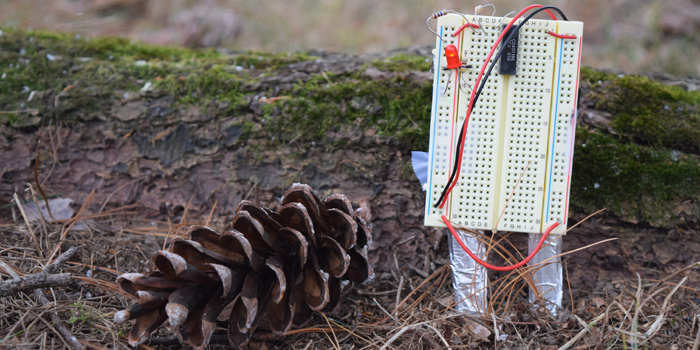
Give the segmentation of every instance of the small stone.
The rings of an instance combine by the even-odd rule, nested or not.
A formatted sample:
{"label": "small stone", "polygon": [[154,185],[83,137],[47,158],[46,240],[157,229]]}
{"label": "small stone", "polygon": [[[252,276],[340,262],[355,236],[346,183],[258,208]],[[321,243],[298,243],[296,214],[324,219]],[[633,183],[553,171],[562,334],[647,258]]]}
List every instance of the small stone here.
{"label": "small stone", "polygon": [[549,335],[547,336],[546,336],[542,339],[545,344],[548,345],[556,345],[556,340],[553,336]]}
{"label": "small stone", "polygon": [[491,335],[491,331],[487,328],[478,323],[473,321],[469,319],[465,319],[465,325],[476,338],[482,341],[487,341],[490,335]]}

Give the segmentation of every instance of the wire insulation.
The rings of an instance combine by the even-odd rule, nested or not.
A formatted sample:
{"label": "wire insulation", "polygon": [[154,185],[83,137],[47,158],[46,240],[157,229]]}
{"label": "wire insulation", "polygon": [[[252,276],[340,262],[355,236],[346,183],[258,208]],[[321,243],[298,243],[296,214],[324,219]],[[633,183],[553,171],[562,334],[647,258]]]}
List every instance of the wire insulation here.
{"label": "wire insulation", "polygon": [[476,28],[477,29],[481,27],[478,24],[474,23],[466,23],[457,29],[452,35],[454,37],[455,37],[463,30],[468,27]]}
{"label": "wire insulation", "polygon": [[542,237],[533,251],[524,259],[520,262],[509,266],[498,266],[492,265],[480,259],[473,253],[469,249],[459,236],[454,228],[446,217],[443,214],[441,217],[444,223],[445,223],[455,239],[467,254],[475,261],[486,268],[497,271],[510,271],[523,266],[529,262],[539,252],[547,238],[553,229],[559,226],[558,222],[553,223],[543,234]]}
{"label": "wire insulation", "polygon": [[551,35],[557,38],[564,39],[577,39],[577,36],[575,35],[568,35],[558,34],[554,32],[550,31],[547,31],[547,34]]}

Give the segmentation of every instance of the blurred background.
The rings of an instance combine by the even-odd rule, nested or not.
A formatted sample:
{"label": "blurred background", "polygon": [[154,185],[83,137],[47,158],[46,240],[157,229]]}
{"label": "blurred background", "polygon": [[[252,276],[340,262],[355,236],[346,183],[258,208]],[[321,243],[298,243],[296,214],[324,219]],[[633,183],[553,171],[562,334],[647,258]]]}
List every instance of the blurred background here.
{"label": "blurred background", "polygon": [[[435,42],[425,26],[425,19],[432,13],[446,8],[472,14],[477,1],[426,0],[192,0],[0,0],[0,25],[5,26],[75,32],[84,35],[120,35],[151,43],[200,47],[223,47],[233,50],[296,51],[320,48],[347,53],[378,53],[406,47],[431,45]],[[683,76],[699,76],[700,65],[700,0],[552,0],[552,4],[560,7],[571,20],[585,21],[583,64],[594,67],[630,72],[666,73]],[[493,1],[500,17],[513,10],[519,10],[534,2],[521,0]],[[491,14],[491,9],[487,8],[481,14]]]}

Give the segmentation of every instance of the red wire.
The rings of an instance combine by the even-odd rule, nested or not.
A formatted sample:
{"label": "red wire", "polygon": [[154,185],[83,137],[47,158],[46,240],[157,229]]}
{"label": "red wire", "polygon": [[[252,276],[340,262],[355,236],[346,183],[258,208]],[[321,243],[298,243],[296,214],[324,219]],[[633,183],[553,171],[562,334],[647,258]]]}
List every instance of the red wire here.
{"label": "red wire", "polygon": [[[543,5],[535,4],[527,7],[522,10],[515,16],[513,18],[504,29],[496,40],[485,61],[485,62],[480,71],[473,86],[479,86],[480,80],[492,56],[498,45],[515,21],[526,12],[532,9],[544,7]],[[465,139],[467,135],[466,131],[468,126],[469,119],[473,106],[475,94],[477,89],[472,89],[469,105],[463,126],[464,131],[462,134],[462,138],[458,155],[459,154],[463,154]],[[450,193],[454,187],[459,181],[459,176],[461,169],[461,165],[462,157],[458,157],[457,170],[454,180],[446,192],[442,202],[439,207],[442,209],[447,201]],[[550,15],[556,19],[551,12]]]}
{"label": "red wire", "polygon": [[455,33],[453,33],[453,37],[457,36],[462,30],[470,26],[473,28],[480,28],[480,26],[478,24],[474,23],[467,23],[459,27]]}
{"label": "red wire", "polygon": [[578,37],[575,35],[564,35],[555,33],[551,31],[547,31],[548,34],[558,38],[565,39],[575,39]]}
{"label": "red wire", "polygon": [[497,271],[510,271],[523,266],[531,260],[540,250],[546,239],[553,229],[557,227],[560,224],[557,222],[553,223],[545,232],[535,248],[525,259],[518,263],[510,266],[501,267],[489,264],[484,261],[479,259],[476,255],[472,253],[459,236],[447,218],[444,215],[440,216],[456,240],[466,253],[475,261],[486,268]]}

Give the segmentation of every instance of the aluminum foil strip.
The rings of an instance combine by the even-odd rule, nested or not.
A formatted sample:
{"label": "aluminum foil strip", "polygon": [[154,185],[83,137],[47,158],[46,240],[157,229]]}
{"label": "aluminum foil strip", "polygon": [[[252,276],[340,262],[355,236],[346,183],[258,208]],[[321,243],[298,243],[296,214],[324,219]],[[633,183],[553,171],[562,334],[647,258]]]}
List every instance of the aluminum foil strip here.
{"label": "aluminum foil strip", "polygon": [[[558,258],[546,261],[545,265],[535,272],[533,276],[533,280],[536,286],[536,290],[530,290],[529,297],[529,301],[534,304],[543,301],[546,307],[553,315],[557,315],[557,307],[561,306],[563,294],[563,274],[561,259]],[[550,235],[547,239],[538,253],[528,264],[532,266],[557,255],[561,254],[562,240],[558,235]],[[528,249],[530,254],[534,250],[542,236],[541,234],[531,233],[528,239]],[[539,294],[543,297],[540,300],[536,299]]]}
{"label": "aluminum foil strip", "polygon": [[[467,314],[478,315],[482,316],[487,315],[486,309],[487,287],[487,273],[485,268],[474,261],[462,248],[449,231],[445,230],[449,238],[449,245],[451,266],[453,274],[453,287],[455,291],[454,297],[457,311]],[[470,234],[457,230],[462,240],[473,253],[482,260],[485,260],[486,248],[484,244]]]}

